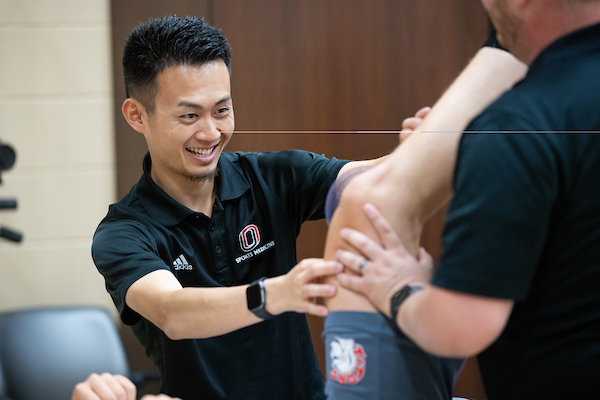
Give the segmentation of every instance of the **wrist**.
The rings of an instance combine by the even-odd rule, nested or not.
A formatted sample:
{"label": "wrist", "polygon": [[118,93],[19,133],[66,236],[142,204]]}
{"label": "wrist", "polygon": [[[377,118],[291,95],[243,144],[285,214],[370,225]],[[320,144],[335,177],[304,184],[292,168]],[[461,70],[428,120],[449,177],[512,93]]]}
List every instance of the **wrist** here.
{"label": "wrist", "polygon": [[415,293],[423,288],[421,285],[415,284],[410,285],[406,284],[394,293],[390,299],[389,304],[390,309],[389,314],[390,318],[395,322],[396,322],[398,314],[400,307],[409,296]]}
{"label": "wrist", "polygon": [[268,319],[273,317],[274,315],[269,312],[266,307],[267,303],[267,298],[266,287],[264,283],[266,278],[263,277],[251,283],[246,289],[246,293],[247,307],[255,316],[264,320]]}
{"label": "wrist", "polygon": [[281,291],[282,280],[282,276],[277,276],[279,277],[267,278],[263,282],[265,288],[266,300],[265,308],[268,313],[274,315],[278,315],[286,311],[282,307],[282,300],[280,295]]}

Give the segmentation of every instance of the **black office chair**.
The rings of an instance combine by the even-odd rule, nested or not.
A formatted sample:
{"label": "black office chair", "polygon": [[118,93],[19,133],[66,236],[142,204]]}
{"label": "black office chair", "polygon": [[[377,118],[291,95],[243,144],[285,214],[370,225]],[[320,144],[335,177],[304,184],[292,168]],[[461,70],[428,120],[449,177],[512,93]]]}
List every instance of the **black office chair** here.
{"label": "black office chair", "polygon": [[[69,399],[76,383],[84,381],[91,372],[119,374],[132,377],[122,343],[111,315],[102,307],[51,307],[22,310],[0,314],[0,360],[4,374],[4,384],[6,396],[15,400],[62,400]],[[149,380],[158,379],[158,374],[151,371]]]}
{"label": "black office chair", "polygon": [[11,400],[7,395],[6,389],[5,380],[3,373],[1,359],[1,353],[0,356],[0,400]]}

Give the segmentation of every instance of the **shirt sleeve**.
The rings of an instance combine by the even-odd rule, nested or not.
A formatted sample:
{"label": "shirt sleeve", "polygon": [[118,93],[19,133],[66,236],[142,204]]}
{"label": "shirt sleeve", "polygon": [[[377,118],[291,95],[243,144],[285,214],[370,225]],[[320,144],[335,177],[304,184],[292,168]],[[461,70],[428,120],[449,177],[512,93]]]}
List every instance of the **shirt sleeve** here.
{"label": "shirt sleeve", "polygon": [[141,317],[126,305],[125,296],[130,286],[136,281],[149,273],[157,270],[169,268],[156,252],[157,244],[153,236],[144,225],[131,219],[121,220],[113,220],[107,219],[99,226],[94,236],[92,247],[92,256],[98,270],[104,276],[107,289],[124,323],[131,325],[139,321]]}
{"label": "shirt sleeve", "polygon": [[546,136],[532,133],[514,134],[498,132],[505,131],[527,130],[525,121],[511,120],[508,115],[484,113],[471,124],[468,130],[477,131],[497,132],[492,134],[465,134],[460,142],[454,179],[455,195],[451,203],[443,235],[444,253],[434,275],[433,284],[445,288],[484,296],[513,299],[518,301],[526,299],[546,239],[549,218],[557,195],[558,186],[555,160],[550,142]]}
{"label": "shirt sleeve", "polygon": [[259,163],[264,176],[268,181],[268,186],[272,189],[272,193],[279,198],[279,202],[298,228],[304,221],[324,218],[324,208],[327,192],[335,180],[340,170],[348,161],[330,158],[315,153],[299,150],[285,150],[287,151],[260,154]]}

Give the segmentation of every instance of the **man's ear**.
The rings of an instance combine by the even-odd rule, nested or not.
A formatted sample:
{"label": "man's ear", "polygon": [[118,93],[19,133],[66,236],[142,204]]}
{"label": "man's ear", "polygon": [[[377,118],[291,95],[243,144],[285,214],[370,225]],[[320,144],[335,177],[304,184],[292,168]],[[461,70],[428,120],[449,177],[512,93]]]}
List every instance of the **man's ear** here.
{"label": "man's ear", "polygon": [[127,98],[124,102],[122,106],[122,113],[124,117],[131,127],[138,132],[144,134],[146,129],[146,126],[143,120],[143,116],[147,117],[147,113],[145,107],[140,103],[136,100],[132,98]]}

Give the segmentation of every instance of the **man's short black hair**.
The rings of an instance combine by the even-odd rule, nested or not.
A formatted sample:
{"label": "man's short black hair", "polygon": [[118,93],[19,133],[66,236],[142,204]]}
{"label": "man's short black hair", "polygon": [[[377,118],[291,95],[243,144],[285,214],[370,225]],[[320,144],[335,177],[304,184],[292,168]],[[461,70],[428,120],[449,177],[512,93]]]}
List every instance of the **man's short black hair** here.
{"label": "man's short black hair", "polygon": [[135,27],[125,42],[123,65],[127,97],[131,97],[141,102],[149,112],[153,112],[156,93],[158,89],[156,76],[167,67],[188,65],[193,66],[199,66],[212,62],[222,60],[230,71],[231,50],[225,37],[221,34],[221,30],[210,25],[202,19],[191,17],[182,18],[172,15],[161,18],[150,20]]}

